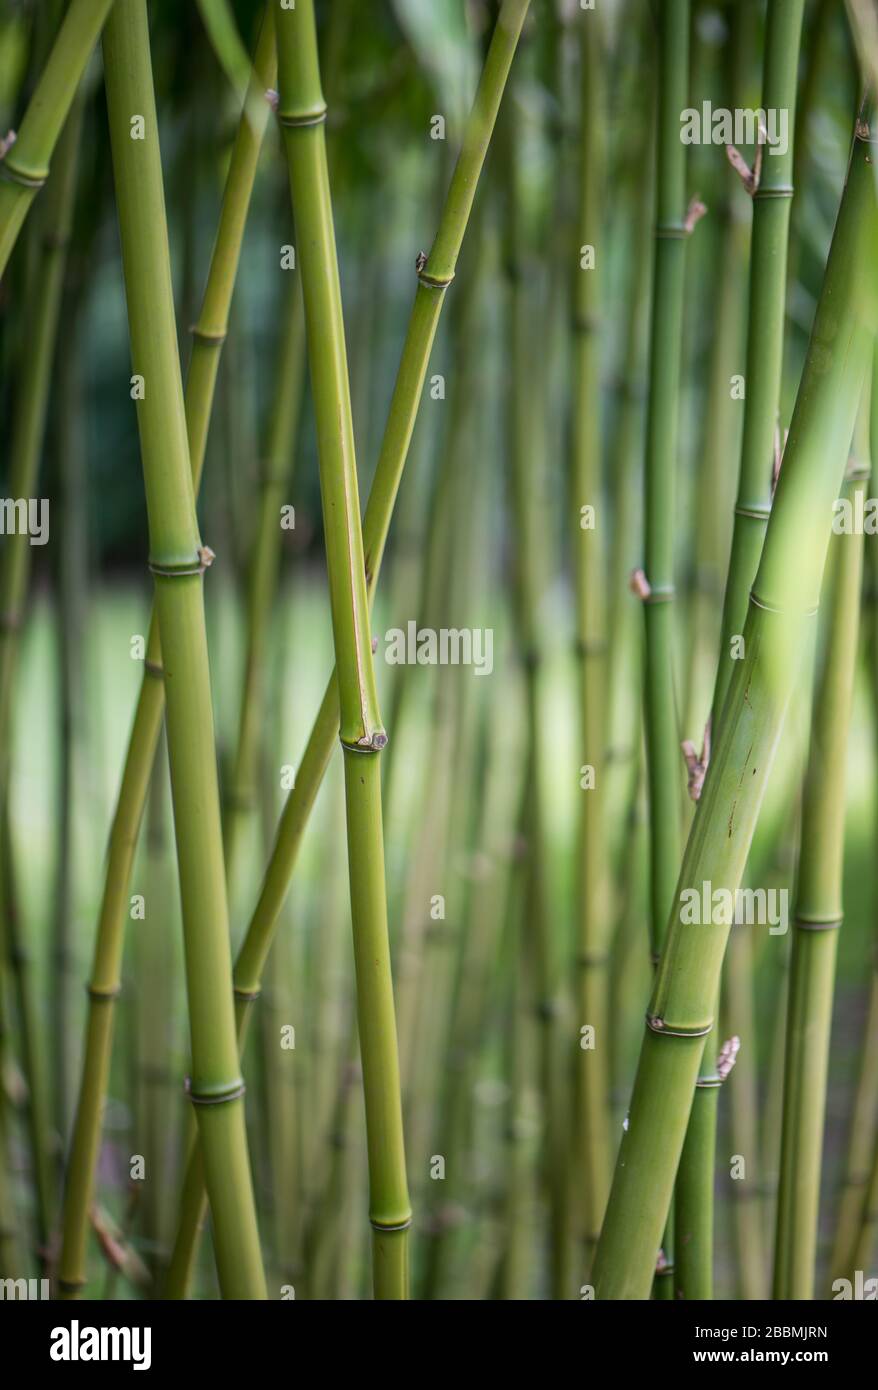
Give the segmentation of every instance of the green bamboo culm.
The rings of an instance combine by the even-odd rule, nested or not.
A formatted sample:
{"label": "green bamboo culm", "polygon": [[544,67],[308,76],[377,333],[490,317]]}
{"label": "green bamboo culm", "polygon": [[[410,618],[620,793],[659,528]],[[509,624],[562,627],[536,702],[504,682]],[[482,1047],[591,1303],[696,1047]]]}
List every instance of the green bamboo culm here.
{"label": "green bamboo culm", "polygon": [[[786,152],[766,149],[753,199],[743,435],[730,560],[723,607],[720,652],[711,711],[714,737],[735,665],[731,640],[742,633],[748,610],[749,594],[758,566],[772,504],[774,461],[783,358],[789,224],[792,198],[793,144],[791,135]],[[790,133],[795,125],[796,85],[804,0],[770,0],[767,13],[762,90],[762,108],[788,111]]]}
{"label": "green bamboo culm", "polygon": [[[682,768],[674,676],[674,552],[679,383],[681,355],[686,236],[689,230],[685,216],[686,176],[685,147],[680,138],[680,112],[687,106],[690,0],[660,0],[656,8],[658,49],[655,229],[645,456],[645,574],[642,584],[645,618],[644,709],[649,828],[649,915],[652,962],[658,962],[681,855]],[[669,1227],[659,1269],[656,1297],[671,1297],[672,1231]]]}
{"label": "green bamboo culm", "polygon": [[[368,596],[373,599],[395,502],[407,457],[446,288],[451,283],[502,97],[530,0],[504,0],[466,127],[460,153],[442,211],[436,241],[420,272],[377,465],[363,520],[363,542]],[[259,995],[263,971],[296,862],[299,847],[339,732],[339,697],[334,671],[328,683],[296,774],[295,785],[287,800],[256,904],[235,963],[235,985],[239,1038],[243,1040],[253,1002]],[[178,1229],[165,1292],[171,1297],[183,1297],[189,1281],[204,1204],[204,1188],[198,1151],[190,1157],[185,1177]]]}
{"label": "green bamboo culm", "polygon": [[869,125],[860,121],[785,452],[785,458],[744,630],[742,659],[736,663],[683,862],[665,946],[653,990],[631,1104],[597,1254],[593,1280],[598,1299],[647,1298],[687,1126],[704,1040],[710,1029],[729,923],[715,922],[707,929],[692,919],[692,895],[700,895],[704,883],[734,892],[740,883],[772,761],[817,604],[833,506],[844,469],[871,345],[876,289],[871,251],[878,231]]}
{"label": "green bamboo culm", "polygon": [[[877,1160],[876,1138],[878,1115],[878,1051],[873,1042],[878,1035],[878,944],[875,940],[873,927],[869,1000],[861,1037],[859,1075],[852,1109],[845,1168],[839,1198],[835,1232],[829,1266],[830,1279],[851,1278],[856,1268],[865,1269],[867,1264],[856,1257],[865,1214],[874,1152]],[[873,737],[878,735],[878,540],[872,539],[865,542],[868,577],[864,587],[864,600],[868,613],[869,667],[873,709]],[[878,350],[873,356],[870,410],[870,461],[878,456]],[[873,895],[872,912],[874,922],[878,905]]]}
{"label": "green bamboo culm", "polygon": [[[751,190],[754,203],[746,367],[745,414],[731,556],[724,601],[720,649],[710,726],[715,736],[732,669],[732,639],[743,631],[747,600],[759,560],[772,498],[774,450],[781,380],[786,288],[786,265],[793,158],[792,139],[783,153],[764,150],[758,184]],[[678,1298],[705,1300],[713,1297],[712,1252],[714,1153],[719,1083],[714,1066],[715,1037],[709,1036],[703,1050],[703,1067],[694,1093],[690,1127],[680,1161],[680,1179],[675,1197],[675,1226],[685,1230],[685,1253],[675,1264],[675,1293]],[[794,128],[796,80],[804,0],[769,0],[763,73],[763,109],[789,109],[790,130]]]}
{"label": "green bamboo culm", "polygon": [[0,273],[1,277],[33,200],[48,178],[50,162],[82,76],[114,0],[71,0],[46,64],[16,133],[15,139],[0,162]]}
{"label": "green bamboo culm", "polygon": [[[258,1299],[266,1296],[246,1136],[243,1094],[234,1019],[231,960],[211,698],[202,591],[203,573],[212,556],[201,544],[197,526],[176,335],[158,135],[145,0],[117,0],[104,37],[105,74],[133,365],[146,384],[138,413],[150,535],[150,567],[153,573],[167,695],[167,729],[183,917],[192,1060],[189,1094],[195,1108],[204,1160],[220,1286],[224,1298]],[[133,139],[132,115],[144,118],[145,138]]]}
{"label": "green bamboo culm", "polygon": [[[843,916],[842,887],[846,753],[856,667],[863,552],[863,532],[856,528],[833,535],[824,588],[829,590],[823,621],[827,637],[813,710],[810,749],[804,791],[787,1020],[781,1150],[773,1290],[775,1299],[813,1299],[828,1062],[838,936]],[[854,450],[841,494],[842,503],[855,509],[865,495],[870,469],[868,456]]]}
{"label": "green bamboo culm", "polygon": [[[59,1278],[63,1296],[76,1297],[85,1283],[90,1205],[101,1135],[101,1120],[110,1069],[115,1001],[119,993],[130,876],[165,707],[162,654],[155,615],[150,626],[143,675],[110,834],[103,892],[91,971],[83,1069],[67,1168]],[[263,95],[274,81],[276,69],[273,10],[269,4],[256,49],[250,101],[243,112],[233,148],[203,301],[193,332],[193,346],[187,375],[185,409],[193,488],[197,492],[203,464],[215,387],[257,164],[270,109]],[[254,100],[262,96],[261,114]]]}
{"label": "green bamboo culm", "polygon": [[408,1231],[411,1215],[406,1176],[398,1054],[388,936],[379,755],[387,739],[380,720],[374,674],[342,308],[329,185],[325,135],[326,107],[321,87],[313,4],[305,0],[289,11],[279,1],[276,13],[279,79],[279,118],[286,146],[305,309],[306,334],[316,424],[344,763],[349,865],[359,1028],[366,1116],[370,1184],[369,1216],[373,1231],[373,1280],[376,1299],[405,1299],[408,1295]]}
{"label": "green bamboo culm", "polygon": [[690,0],[658,0],[658,112],[655,245],[646,438],[645,493],[645,621],[646,625],[645,714],[650,835],[650,915],[652,956],[659,956],[680,862],[682,774],[674,684],[673,653],[674,545],[679,383],[684,280],[685,220],[685,146],[680,139],[680,114],[687,102]]}
{"label": "green bamboo culm", "polygon": [[[418,287],[410,318],[377,465],[363,520],[363,543],[369,597],[373,598],[395,501],[409,448],[432,347],[447,287],[451,283],[500,103],[530,0],[504,0],[492,39],[432,249],[418,275]],[[282,815],[275,844],[237,963],[236,981],[243,990],[256,990],[278,915],[287,892],[300,842],[338,731],[338,695],[333,672],[311,732],[296,779]]]}
{"label": "green bamboo culm", "polygon": [[[605,823],[607,639],[605,601],[605,554],[603,542],[600,409],[602,347],[599,333],[601,301],[597,265],[603,263],[604,155],[601,127],[604,99],[602,75],[606,59],[601,14],[587,10],[580,16],[580,181],[574,297],[574,393],[572,478],[576,524],[577,653],[580,665],[581,762],[593,770],[593,785],[582,792],[579,843],[577,994],[579,1025],[594,1029],[594,1047],[578,1049],[576,1136],[573,1168],[575,1189],[581,1197],[581,1232],[586,1248],[582,1276],[587,1277],[608,1196],[612,1161],[610,1132],[608,970],[610,942]],[[580,509],[589,506],[595,509],[595,525],[587,525]],[[594,249],[595,265],[589,263],[590,248]]]}
{"label": "green bamboo culm", "polygon": [[[15,981],[28,1095],[27,1115],[35,1180],[38,1245],[46,1260],[53,1231],[56,1178],[51,1171],[53,1151],[45,1076],[28,962],[30,958],[15,901],[13,851],[8,802],[13,740],[13,707],[20,638],[33,553],[27,526],[4,538],[0,576],[0,821],[0,877],[4,882],[7,942],[11,974]],[[58,144],[59,159],[33,231],[39,243],[38,282],[28,323],[29,339],[21,376],[9,462],[8,492],[13,499],[29,499],[36,494],[45,432],[69,238],[72,224],[84,100],[78,95],[72,105]]]}

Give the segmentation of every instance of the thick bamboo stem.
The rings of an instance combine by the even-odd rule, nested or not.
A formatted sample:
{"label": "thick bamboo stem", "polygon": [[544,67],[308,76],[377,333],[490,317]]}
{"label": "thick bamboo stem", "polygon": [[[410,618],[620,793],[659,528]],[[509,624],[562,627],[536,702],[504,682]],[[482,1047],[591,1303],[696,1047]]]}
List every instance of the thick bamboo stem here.
{"label": "thick bamboo stem", "polygon": [[[154,573],[167,693],[167,728],[183,916],[192,1059],[189,1093],[195,1106],[203,1153],[221,1289],[226,1298],[265,1298],[265,1289],[248,1152],[232,992],[232,975],[215,750],[202,589],[202,573],[210,557],[199,541],[177,346],[146,6],[143,0],[117,0],[103,41],[110,127],[133,363],[147,383],[138,411],[150,533],[150,567]],[[131,140],[130,117],[134,111],[145,118],[146,139]]]}
{"label": "thick bamboo stem", "polygon": [[[781,379],[786,278],[786,260],[793,154],[790,146],[783,154],[772,151],[764,160],[754,195],[750,319],[748,324],[745,411],[738,496],[721,631],[720,656],[715,684],[711,728],[715,736],[731,670],[733,636],[741,630],[727,625],[746,610],[746,600],[760,554],[771,499],[773,450]],[[690,1257],[676,1283],[683,1298],[712,1298],[712,1268],[713,1180],[714,1156],[708,1137],[716,1128],[716,1102],[713,1058],[716,1042],[711,1034],[702,1049],[703,1068],[694,1095],[691,1122],[694,1128],[691,1144],[687,1138],[681,1158],[682,1192],[675,1204],[675,1218],[686,1226]],[[803,3],[774,0],[769,4],[763,79],[763,107],[788,110],[794,120],[797,62]],[[706,1165],[702,1173],[688,1171],[692,1164]],[[695,1194],[695,1208],[688,1209],[688,1194]],[[700,1252],[701,1259],[691,1259],[692,1250]]]}
{"label": "thick bamboo stem", "polygon": [[[106,872],[89,986],[89,1005],[83,1071],[67,1170],[60,1278],[73,1293],[85,1283],[89,1209],[100,1142],[101,1117],[111,1061],[113,1014],[120,985],[128,886],[164,710],[163,666],[157,619],[153,616],[150,626],[142,680],[109,839]],[[220,355],[225,335],[252,189],[269,108],[263,100],[261,120],[254,125],[250,105],[245,108],[235,140],[201,312],[193,331],[194,339],[186,386],[185,411],[193,489],[197,491],[203,464]],[[269,7],[255,55],[252,96],[262,95],[275,77],[274,30]]]}
{"label": "thick bamboo stem", "polygon": [[380,720],[374,674],[343,320],[325,142],[326,109],[321,86],[312,0],[301,0],[294,12],[277,7],[279,66],[279,119],[285,138],[301,268],[308,353],[315,412],[344,759],[351,903],[370,1180],[369,1218],[373,1229],[373,1280],[376,1299],[405,1299],[408,1295],[408,1231],[411,1215],[406,1178],[399,1065],[388,937],[379,755],[387,740]]}
{"label": "thick bamboo stem", "polygon": [[787,445],[785,459],[744,631],[744,658],[737,662],[683,862],[667,940],[653,992],[630,1111],[597,1255],[594,1282],[598,1298],[646,1298],[684,1139],[704,1040],[710,1029],[729,923],[691,924],[683,910],[706,883],[734,893],[739,885],[812,613],[816,607],[833,506],[850,441],[871,342],[871,325],[864,323],[875,307],[869,250],[876,234],[875,193],[868,125],[860,123]]}

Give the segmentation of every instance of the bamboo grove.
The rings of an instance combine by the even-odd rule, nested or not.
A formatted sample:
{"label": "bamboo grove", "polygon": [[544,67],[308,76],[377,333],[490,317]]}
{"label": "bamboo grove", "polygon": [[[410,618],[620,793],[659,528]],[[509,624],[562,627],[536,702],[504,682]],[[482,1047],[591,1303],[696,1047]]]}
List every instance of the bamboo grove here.
{"label": "bamboo grove", "polygon": [[824,1300],[876,1296],[878,1247],[878,511],[870,465],[878,446],[878,10],[868,0],[381,0],[364,13],[352,0],[5,0],[0,12],[0,1279],[5,1298],[39,1278],[57,1300]]}

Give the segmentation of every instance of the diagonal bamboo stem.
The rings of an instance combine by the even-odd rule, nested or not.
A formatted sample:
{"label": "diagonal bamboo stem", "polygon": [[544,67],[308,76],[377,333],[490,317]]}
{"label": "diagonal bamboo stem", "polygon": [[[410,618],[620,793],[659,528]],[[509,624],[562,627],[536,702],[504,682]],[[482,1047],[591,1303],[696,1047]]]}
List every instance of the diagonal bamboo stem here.
{"label": "diagonal bamboo stem", "polygon": [[[875,188],[867,124],[858,131],[786,449],[786,454],[744,632],[745,656],[736,665],[683,862],[677,892],[700,892],[704,882],[734,892],[739,885],[812,614],[816,606],[832,508],[850,441],[871,342],[871,325],[863,322],[875,309],[870,250],[876,234]],[[647,1298],[687,1125],[704,1039],[710,1030],[729,925],[691,925],[681,915],[683,900],[677,895],[650,1005],[627,1129],[624,1135],[596,1260],[594,1287],[599,1298]]]}
{"label": "diagonal bamboo stem", "polygon": [[[120,983],[128,884],[161,727],[165,700],[161,649],[156,618],[152,618],[142,681],[110,835],[105,880],[91,973],[84,1062],[66,1179],[62,1249],[59,1272],[63,1286],[73,1295],[85,1283],[89,1209],[100,1142],[101,1117],[111,1061],[113,1019]],[[193,488],[197,491],[204,459],[212,403],[256,169],[269,109],[263,100],[261,120],[254,124],[250,105],[244,111],[235,140],[201,312],[193,331],[194,342],[186,383],[185,410]],[[275,71],[274,31],[268,8],[255,55],[251,93],[254,100],[273,82]]]}
{"label": "diagonal bamboo stem", "polygon": [[48,178],[49,164],[74,98],[75,92],[114,0],[71,0],[46,65],[17,131],[15,141],[0,162],[0,277],[4,271],[20,230],[35,197]]}
{"label": "diagonal bamboo stem", "polygon": [[[747,596],[755,574],[771,504],[773,449],[781,380],[786,280],[786,258],[792,185],[793,152],[791,141],[783,154],[773,152],[762,163],[760,182],[754,193],[752,263],[747,347],[745,413],[738,495],[721,630],[721,646],[714,693],[711,728],[716,731],[730,677],[732,661],[731,642],[743,625]],[[702,1067],[693,1099],[691,1143],[688,1136],[681,1158],[682,1188],[675,1202],[675,1221],[686,1228],[689,1257],[675,1277],[677,1297],[702,1300],[712,1298],[712,1238],[714,1149],[718,1098],[713,1060],[717,1039],[711,1034],[704,1044]],[[790,125],[794,124],[797,66],[804,0],[771,0],[768,9],[763,80],[763,108],[788,110]]]}
{"label": "diagonal bamboo stem", "polygon": [[293,12],[277,8],[280,101],[279,120],[284,133],[301,266],[307,341],[316,423],[344,763],[352,917],[370,1178],[369,1218],[373,1229],[373,1287],[376,1298],[405,1299],[408,1294],[408,1232],[411,1216],[406,1177],[399,1068],[387,922],[379,753],[387,740],[380,719],[374,675],[341,298],[331,206],[325,136],[326,107],[321,86],[312,0],[302,0]]}
{"label": "diagonal bamboo stem", "polygon": [[[451,282],[502,97],[530,0],[504,0],[468,121],[460,154],[443,207],[437,239],[419,275],[419,283],[409,322],[377,466],[363,520],[363,544],[368,598],[374,597],[393,509],[408,451],[446,288]],[[331,674],[278,828],[274,848],[263,878],[260,894],[236,960],[235,983],[239,1040],[243,1040],[252,1003],[259,995],[262,974],[289,885],[304,832],[339,731],[339,703],[335,672]],[[166,1290],[170,1297],[183,1297],[188,1284],[204,1202],[199,1155],[194,1152],[187,1167],[181,1204],[180,1221]]]}

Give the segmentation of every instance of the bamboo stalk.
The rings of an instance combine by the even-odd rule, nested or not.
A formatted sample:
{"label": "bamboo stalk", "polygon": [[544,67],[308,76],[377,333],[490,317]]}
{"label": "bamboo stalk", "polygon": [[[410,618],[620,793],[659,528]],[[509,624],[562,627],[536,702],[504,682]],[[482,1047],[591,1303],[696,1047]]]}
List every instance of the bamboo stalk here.
{"label": "bamboo stalk", "polygon": [[[676,465],[684,284],[686,161],[679,128],[680,112],[687,106],[690,0],[661,0],[656,9],[658,56],[654,266],[651,311],[645,462],[645,607],[644,710],[649,829],[649,913],[651,953],[655,964],[661,955],[667,914],[680,861],[682,789],[675,687],[673,614]],[[664,1275],[671,1273],[673,1234],[669,1226],[661,1268]],[[657,1286],[656,1297],[670,1297],[670,1278],[662,1278]]]}
{"label": "bamboo stalk", "polygon": [[[816,606],[832,508],[851,437],[871,340],[870,327],[862,321],[874,311],[874,290],[868,249],[875,239],[875,192],[867,124],[859,126],[786,449],[785,459],[744,631],[744,658],[737,662],[681,870],[678,890],[700,892],[704,882],[735,892],[740,882],[772,760],[797,672],[811,612]],[[681,920],[682,897],[677,896],[650,1006],[627,1129],[623,1139],[596,1261],[593,1284],[600,1298],[646,1298],[684,1138],[704,1040],[712,1025],[710,1010],[715,1000],[729,926],[716,923],[707,930]]]}
{"label": "bamboo stalk", "polygon": [[304,324],[299,276],[295,277],[289,286],[284,309],[278,353],[274,393],[267,436],[263,477],[247,585],[247,639],[235,758],[224,823],[226,869],[230,887],[235,884],[236,858],[243,827],[256,808],[258,757],[266,642],[271,613],[277,585],[282,534],[279,518],[289,481],[302,391],[304,363]]}
{"label": "bamboo stalk", "polygon": [[747,1301],[767,1297],[767,1268],[759,1175],[759,1102],[756,1047],[757,1036],[753,994],[754,956],[752,928],[737,922],[732,929],[723,975],[722,998],[723,1033],[739,1035],[742,1039],[741,1053],[728,1084],[729,1128],[733,1153],[743,1155],[748,1165],[746,1178],[733,1180],[725,1185],[732,1202],[739,1295]]}
{"label": "bamboo stalk", "polygon": [[650,925],[653,956],[659,956],[680,860],[681,775],[673,661],[674,531],[678,401],[684,279],[685,221],[685,147],[680,138],[680,112],[686,107],[690,0],[661,0],[657,8],[659,65],[655,243],[646,439],[645,490],[645,566],[649,593],[646,600],[645,713],[650,837]]}
{"label": "bamboo stalk", "polygon": [[[462,147],[443,208],[439,230],[430,255],[421,270],[375,474],[363,518],[363,542],[368,596],[374,596],[394,504],[408,452],[445,291],[451,283],[506,81],[530,0],[504,0],[464,135]],[[237,957],[235,975],[239,1038],[243,1038],[252,1001],[259,995],[261,978],[306,826],[331,755],[339,727],[339,699],[334,671],[327,686],[278,827],[274,848],[264,874],[259,897]],[[203,1183],[196,1154],[188,1165],[181,1203],[181,1215],[168,1283],[168,1295],[182,1297],[188,1284],[197,1234],[203,1214]]]}
{"label": "bamboo stalk", "polygon": [[[110,1067],[115,1000],[121,985],[121,969],[129,880],[164,711],[163,662],[155,614],[150,625],[143,675],[109,839],[106,873],[90,978],[85,1052],[65,1188],[63,1237],[58,1276],[72,1297],[85,1282],[89,1208],[100,1142],[101,1118]],[[200,316],[193,330],[194,343],[187,376],[185,403],[187,433],[194,491],[198,490],[217,375],[261,143],[268,117],[268,104],[263,102],[261,123],[253,124],[249,106],[244,109],[235,141]],[[262,94],[275,78],[274,30],[268,7],[254,58],[253,95]]]}
{"label": "bamboo stalk", "polygon": [[[10,458],[9,491],[14,499],[30,499],[36,492],[44,440],[69,238],[73,216],[78,154],[83,115],[83,100],[74,101],[59,142],[59,164],[34,231],[40,242],[39,278],[19,391]],[[30,959],[16,909],[13,873],[11,828],[6,824],[0,845],[0,874],[8,881],[8,940],[24,1043],[29,1098],[28,1113],[37,1202],[38,1244],[46,1260],[53,1223],[54,1182],[50,1169],[53,1147],[49,1137],[50,1110],[45,1092],[39,1031],[33,1011]],[[5,537],[0,575],[0,811],[5,822],[11,812],[8,806],[12,735],[12,709],[22,624],[33,553],[27,528],[17,528],[15,534]]]}
{"label": "bamboo stalk", "polygon": [[36,195],[48,179],[50,161],[71,107],[77,87],[109,13],[114,0],[71,0],[41,76],[17,131],[15,140],[0,162],[0,278],[4,271],[24,220]]}
{"label": "bamboo stalk", "polygon": [[[232,993],[232,972],[202,588],[203,571],[210,558],[198,535],[176,335],[145,0],[118,0],[104,37],[106,84],[133,363],[144,375],[147,390],[137,406],[150,530],[150,566],[154,575],[166,681],[168,740],[183,915],[192,1058],[189,1094],[195,1106],[204,1157],[219,1277],[224,1298],[264,1298],[265,1290],[248,1153]],[[131,140],[129,122],[132,111],[145,117],[146,139]]]}
{"label": "bamboo stalk", "polygon": [[[856,665],[864,536],[856,533],[834,536],[827,568],[826,647],[813,712],[812,736],[805,784],[787,1021],[780,1173],[773,1286],[775,1298],[809,1299],[813,1297],[826,1087],[838,933],[843,918],[842,891],[846,749]],[[867,453],[861,458],[853,454],[841,496],[852,504],[865,495],[870,468]]]}
{"label": "bamboo stalk", "polygon": [[[750,590],[758,566],[772,503],[773,467],[782,369],[789,223],[792,198],[793,142],[784,154],[774,151],[763,159],[759,182],[753,194],[753,205],[743,433],[731,552],[724,601],[718,666],[714,691],[712,723],[714,738],[733,671],[732,637],[743,632]],[[796,82],[804,0],[774,0],[768,5],[761,104],[766,109],[788,110],[791,129],[795,118]]]}
{"label": "bamboo stalk", "polygon": [[[773,449],[781,379],[786,279],[786,263],[793,156],[791,142],[783,155],[774,151],[764,159],[754,196],[750,315],[748,326],[744,430],[735,522],[721,629],[720,655],[714,691],[711,731],[715,735],[729,682],[732,638],[741,628],[727,626],[743,612],[758,560],[771,499]],[[675,1204],[675,1218],[686,1228],[689,1256],[675,1281],[679,1296],[689,1299],[712,1298],[712,1199],[717,1100],[713,1055],[716,1040],[709,1036],[702,1051],[703,1067],[693,1098],[691,1141],[687,1138],[681,1157],[682,1190]],[[768,8],[762,99],[764,109],[788,109],[790,122],[794,121],[797,63],[804,3],[772,0]],[[694,1210],[688,1208],[688,1196],[693,1195]],[[703,1172],[689,1170],[703,1164]]]}
{"label": "bamboo stalk", "polygon": [[408,1297],[408,1232],[411,1216],[406,1177],[398,1055],[388,937],[379,756],[387,738],[380,720],[374,675],[341,298],[332,217],[325,138],[326,109],[321,86],[312,0],[301,0],[295,11],[276,10],[279,63],[279,119],[285,138],[301,268],[308,353],[315,413],[344,761],[351,902],[370,1177],[369,1219],[373,1229],[373,1293],[382,1300]]}
{"label": "bamboo stalk", "polygon": [[[867,1200],[870,1166],[878,1132],[878,955],[873,944],[868,1003],[860,1050],[861,1061],[851,1118],[844,1176],[839,1200],[835,1233],[830,1261],[830,1278],[849,1277],[857,1266],[856,1251]],[[873,540],[866,545],[870,572],[863,597],[869,608],[870,648],[870,671],[874,701],[878,679],[878,544]],[[870,450],[872,459],[878,456],[878,351],[873,356],[870,421]],[[873,898],[873,917],[877,907]]]}
{"label": "bamboo stalk", "polygon": [[[574,296],[574,397],[572,478],[576,540],[577,655],[580,665],[580,761],[593,769],[594,786],[582,792],[578,852],[577,1026],[589,1025],[594,1031],[594,1047],[578,1050],[574,1182],[580,1196],[585,1257],[581,1275],[587,1277],[608,1194],[611,1170],[609,1083],[610,1049],[608,968],[610,945],[607,869],[605,777],[607,654],[605,559],[601,469],[600,382],[602,352],[600,329],[601,297],[598,265],[603,266],[604,153],[601,132],[605,96],[601,73],[607,60],[600,14],[584,11],[579,22],[580,56],[580,192],[576,246],[595,247],[596,268],[582,268],[581,249],[577,249]],[[595,509],[595,527],[582,529],[580,510],[586,503]]]}
{"label": "bamboo stalk", "polygon": [[88,604],[87,499],[81,408],[82,295],[79,286],[67,293],[62,310],[66,323],[67,349],[58,357],[58,410],[53,442],[58,460],[58,503],[64,517],[56,574],[62,748],[58,792],[60,804],[52,952],[53,964],[56,1034],[53,1056],[53,1114],[62,1154],[67,1150],[76,1087],[75,1062],[71,1047],[74,1024],[75,941],[81,813],[86,799],[80,800],[80,785],[87,782],[83,743],[86,731],[83,660]]}

